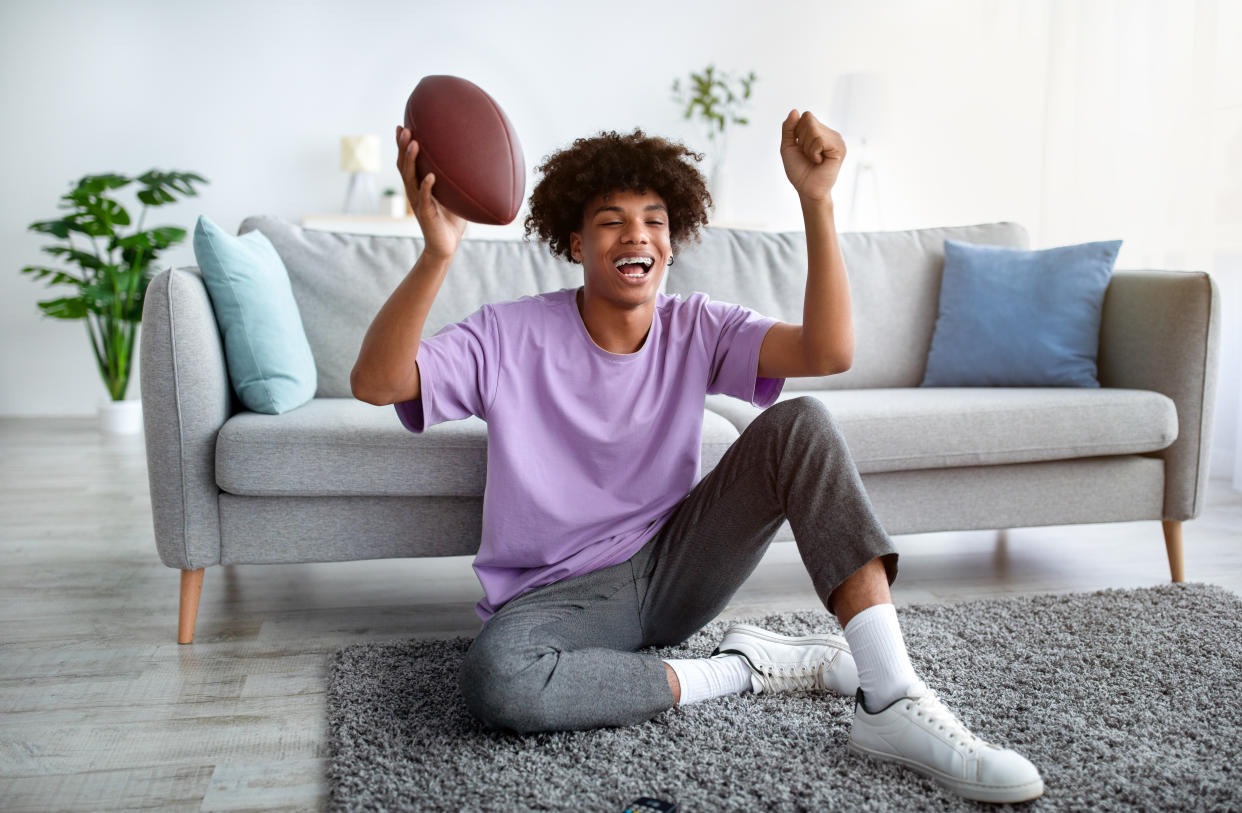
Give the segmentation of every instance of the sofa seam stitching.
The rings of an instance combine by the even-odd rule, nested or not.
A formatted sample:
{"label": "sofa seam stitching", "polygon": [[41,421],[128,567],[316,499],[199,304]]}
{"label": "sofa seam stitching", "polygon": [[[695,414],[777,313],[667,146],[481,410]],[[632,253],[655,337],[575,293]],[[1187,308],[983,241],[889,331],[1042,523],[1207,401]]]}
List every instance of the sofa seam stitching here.
{"label": "sofa seam stitching", "polygon": [[183,552],[187,566],[191,569],[192,561],[189,548],[189,515],[186,491],[187,485],[185,474],[185,438],[178,363],[177,358],[177,343],[174,320],[175,310],[173,303],[173,271],[170,270],[166,292],[169,321],[170,348],[172,361],[174,390],[178,394],[175,399],[178,440],[178,463],[181,497],[182,521],[183,532],[182,536]]}
{"label": "sofa seam stitching", "polygon": [[[936,457],[941,457],[949,459],[989,453],[990,452],[948,452],[941,454],[926,454],[913,456],[917,459],[922,459]],[[1059,453],[1067,450],[1067,447],[1028,447],[1016,447],[1004,451],[1015,452],[1050,451]],[[897,460],[912,459],[908,454],[898,457],[873,457],[869,458],[863,455],[859,455],[862,460]],[[1108,443],[1092,443],[1078,444],[1073,448],[1096,448],[1114,446],[1115,442]],[[1141,451],[1128,451],[1116,452],[1120,454],[1139,454],[1160,451],[1169,447],[1167,446]],[[997,454],[1002,452],[994,451],[990,454]]]}
{"label": "sofa seam stitching", "polygon": [[1207,357],[1210,352],[1210,345],[1212,326],[1213,287],[1210,279],[1205,272],[1200,272],[1200,279],[1207,284],[1207,311],[1203,334],[1205,352],[1202,365],[1196,372],[1200,373],[1198,421],[1199,435],[1195,450],[1195,459],[1192,499],[1190,509],[1191,519],[1197,515],[1196,509],[1200,499],[1200,470],[1202,466],[1202,451],[1204,444],[1203,422],[1206,399],[1207,375]]}
{"label": "sofa seam stitching", "polygon": [[[227,443],[239,443],[251,446],[284,447],[293,445],[297,448],[303,448],[309,446],[319,446],[325,448],[336,448],[342,446],[348,446],[358,448],[375,448],[391,451],[404,452],[405,450],[394,448],[391,444],[377,443],[355,443],[344,441],[309,441],[299,440],[292,442],[277,442],[261,440],[240,440],[226,437],[222,439]],[[475,450],[487,445],[485,440],[481,444],[469,445],[438,445],[432,446],[428,443],[423,444],[425,448],[431,448],[437,450],[452,450],[456,451]]]}

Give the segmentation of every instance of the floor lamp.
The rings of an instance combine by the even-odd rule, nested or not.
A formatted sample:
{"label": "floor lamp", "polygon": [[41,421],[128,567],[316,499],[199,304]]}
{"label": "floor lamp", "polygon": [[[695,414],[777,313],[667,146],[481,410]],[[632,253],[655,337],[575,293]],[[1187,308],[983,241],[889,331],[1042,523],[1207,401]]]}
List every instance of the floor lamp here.
{"label": "floor lamp", "polygon": [[860,222],[859,214],[861,209],[859,193],[860,185],[865,181],[869,182],[870,191],[875,208],[876,221],[875,225],[877,229],[883,229],[883,218],[880,200],[878,176],[874,161],[867,148],[867,139],[864,135],[860,140],[860,159],[856,162],[851,194],[849,213],[850,229],[856,231]]}
{"label": "floor lamp", "polygon": [[868,143],[877,136],[881,125],[881,115],[884,103],[884,87],[880,76],[874,73],[856,72],[837,77],[832,103],[830,127],[839,131],[847,141],[857,143],[847,227],[855,231],[861,223],[861,193],[869,191],[873,202],[877,229],[884,227],[876,162]]}

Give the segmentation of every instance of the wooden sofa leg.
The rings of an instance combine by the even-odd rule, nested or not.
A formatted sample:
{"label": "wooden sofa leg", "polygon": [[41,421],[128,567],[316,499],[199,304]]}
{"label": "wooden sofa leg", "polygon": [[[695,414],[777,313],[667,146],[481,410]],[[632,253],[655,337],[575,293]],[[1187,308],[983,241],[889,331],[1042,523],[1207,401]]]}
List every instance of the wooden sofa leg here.
{"label": "wooden sofa leg", "polygon": [[192,643],[194,634],[196,619],[201,591],[204,572],[203,567],[195,570],[181,570],[180,603],[178,633],[178,644],[184,644]]}
{"label": "wooden sofa leg", "polygon": [[1166,521],[1162,523],[1172,581],[1176,583],[1184,582],[1182,531],[1182,521]]}

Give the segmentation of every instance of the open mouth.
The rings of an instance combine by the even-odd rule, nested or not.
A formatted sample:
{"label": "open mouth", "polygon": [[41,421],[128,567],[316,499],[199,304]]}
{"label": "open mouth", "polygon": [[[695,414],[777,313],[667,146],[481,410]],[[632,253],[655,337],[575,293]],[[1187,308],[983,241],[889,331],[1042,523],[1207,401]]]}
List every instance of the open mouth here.
{"label": "open mouth", "polygon": [[648,277],[654,261],[648,257],[633,256],[619,258],[614,264],[621,275],[629,281],[641,281]]}

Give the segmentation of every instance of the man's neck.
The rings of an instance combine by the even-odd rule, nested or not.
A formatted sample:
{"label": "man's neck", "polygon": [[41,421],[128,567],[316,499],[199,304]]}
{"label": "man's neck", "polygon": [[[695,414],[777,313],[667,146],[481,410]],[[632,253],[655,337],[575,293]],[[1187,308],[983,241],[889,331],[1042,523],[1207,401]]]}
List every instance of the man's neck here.
{"label": "man's neck", "polygon": [[576,296],[577,307],[587,331],[597,346],[611,353],[622,355],[634,353],[641,349],[650,331],[656,302],[652,301],[631,309],[618,308],[599,298],[592,298],[587,301],[584,287],[578,289]]}

